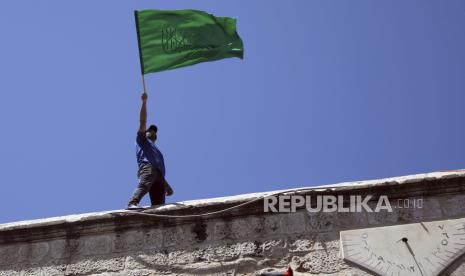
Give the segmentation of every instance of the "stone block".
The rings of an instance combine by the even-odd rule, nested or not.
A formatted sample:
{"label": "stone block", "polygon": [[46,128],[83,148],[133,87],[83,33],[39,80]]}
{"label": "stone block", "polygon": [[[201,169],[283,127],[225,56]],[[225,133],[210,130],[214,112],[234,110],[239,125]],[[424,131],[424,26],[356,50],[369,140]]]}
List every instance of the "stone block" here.
{"label": "stone block", "polygon": [[433,220],[442,218],[442,212],[440,203],[437,199],[430,197],[424,197],[426,198],[421,198],[422,202],[422,208],[419,208],[416,204],[420,198],[410,198],[405,201],[404,206],[397,206],[398,218],[397,222],[404,223],[410,223],[428,220]]}
{"label": "stone block", "polygon": [[368,225],[367,211],[363,210],[360,212],[339,212],[335,214],[335,226],[333,229],[341,230],[348,229],[358,228],[363,227],[367,227]]}
{"label": "stone block", "polygon": [[[265,219],[261,219],[254,217],[248,217],[246,218],[240,218],[232,220],[229,224],[230,229],[230,233],[224,234],[228,236],[232,239],[238,241],[252,239],[262,236],[263,232],[267,230],[265,224]],[[224,230],[227,231],[227,229]]]}
{"label": "stone block", "polygon": [[21,276],[20,274],[20,270],[17,270],[12,268],[8,268],[0,267],[0,276]]}
{"label": "stone block", "polygon": [[305,221],[306,223],[305,211],[300,211],[296,212],[287,214],[282,214],[279,216],[280,220],[280,233],[285,235],[292,234],[299,234],[304,233],[306,232]]}
{"label": "stone block", "polygon": [[153,229],[147,230],[143,232],[144,236],[143,249],[146,250],[153,250],[157,251],[161,249],[163,246],[163,232],[161,229],[155,228],[157,229]]}
{"label": "stone block", "polygon": [[422,221],[441,219],[444,216],[441,208],[441,202],[434,198],[428,197],[426,198],[421,198],[422,203],[421,209],[418,204],[420,198],[410,198],[400,199],[400,201],[395,200],[391,200],[392,212],[388,212],[384,210],[379,212],[366,213],[368,220],[368,224],[371,226],[378,226],[411,223]]}
{"label": "stone block", "polygon": [[254,275],[253,272],[255,272],[257,267],[257,261],[253,258],[249,258],[245,257],[233,261],[223,262],[206,262],[190,264],[185,266],[181,268],[176,269],[176,274],[179,275],[223,275],[227,271],[233,270],[236,275],[241,275],[238,273],[252,273],[250,275]]}
{"label": "stone block", "polygon": [[316,213],[305,211],[305,218],[304,225],[306,233],[311,233],[328,232],[336,229],[337,212],[314,212]]}
{"label": "stone block", "polygon": [[19,254],[18,245],[4,245],[0,246],[0,267],[4,265],[11,265],[18,262]]}
{"label": "stone block", "polygon": [[105,235],[100,235],[102,236],[94,236],[86,237],[82,240],[83,246],[81,250],[81,254],[85,256],[108,254],[111,252],[113,240],[109,236]]}
{"label": "stone block", "polygon": [[287,242],[287,250],[291,253],[295,253],[308,252],[313,249],[316,235],[315,234],[311,234],[306,238],[288,239]]}
{"label": "stone block", "polygon": [[38,263],[42,261],[47,255],[50,249],[49,243],[45,242],[39,242],[37,243],[25,243],[20,245],[19,248],[18,257],[17,262]]}
{"label": "stone block", "polygon": [[[42,267],[31,267],[20,271],[20,275],[23,276],[46,276],[48,275],[40,268]],[[62,273],[61,271],[61,275],[64,275],[63,271]],[[49,275],[53,275],[54,274],[47,274]],[[54,275],[59,275],[60,274],[56,274]]]}
{"label": "stone block", "polygon": [[260,247],[261,247],[261,251],[264,256],[270,256],[275,255],[273,254],[277,251],[283,252],[281,251],[287,251],[286,246],[287,248],[287,246],[286,242],[282,239],[271,239],[273,240],[269,240],[263,241]]}
{"label": "stone block", "polygon": [[73,275],[90,274],[94,273],[94,274],[106,272],[116,272],[120,271],[124,269],[125,257],[115,257],[107,256],[104,258],[87,258],[80,260],[74,261],[66,266],[65,275]]}
{"label": "stone block", "polygon": [[291,234],[298,234],[306,232],[306,226],[307,222],[305,213],[301,211],[293,213],[278,213],[270,215],[265,216],[263,220],[256,219],[254,224],[249,224],[250,231],[248,232],[255,234],[256,238],[261,238],[266,237],[270,238],[275,236],[279,236]]}
{"label": "stone block", "polygon": [[139,230],[126,231],[128,232],[120,233],[116,234],[112,240],[113,242],[111,251],[115,253],[131,251],[139,251],[144,248],[145,234],[143,231]]}
{"label": "stone block", "polygon": [[49,252],[49,257],[48,255],[49,260],[59,259],[66,258],[66,257],[68,254],[68,252],[66,248],[66,241],[63,239],[56,239],[58,240],[53,240],[49,242],[50,249]]}
{"label": "stone block", "polygon": [[162,248],[165,249],[173,247],[174,248],[184,248],[192,246],[197,246],[202,243],[211,240],[213,230],[212,229],[213,225],[201,223],[196,224],[182,225],[180,226],[167,228],[162,230],[161,234],[162,240]]}
{"label": "stone block", "polygon": [[164,269],[172,264],[172,260],[170,260],[169,255],[162,253],[148,254],[142,253],[144,254],[132,254],[128,256],[125,262],[125,266],[127,270],[144,269],[152,269],[159,268]]}
{"label": "stone block", "polygon": [[[62,264],[60,265],[45,265],[40,267],[40,273],[43,273],[41,274],[37,274],[33,273],[29,275],[34,276],[39,275],[48,276],[60,276],[65,275],[66,271],[66,265]],[[28,274],[23,274],[26,275]]]}
{"label": "stone block", "polygon": [[461,217],[465,217],[465,194],[460,194],[458,195],[437,197],[438,201],[440,202],[439,205],[444,215],[444,217],[450,218]]}
{"label": "stone block", "polygon": [[315,238],[312,250],[320,250],[335,249],[339,250],[340,246],[339,233],[339,231],[333,231],[335,232],[331,232],[321,233],[317,234],[316,238]]}
{"label": "stone block", "polygon": [[[399,213],[397,209],[393,208],[391,213],[385,210],[383,210],[379,212],[366,212],[365,214],[367,218],[367,222],[369,226],[380,226],[388,224],[388,225],[396,223],[399,219]],[[358,228],[364,228],[362,227],[355,227]]]}
{"label": "stone block", "polygon": [[231,222],[227,221],[217,221],[213,222],[213,240],[215,241],[230,240],[234,239],[234,236],[232,228]]}
{"label": "stone block", "polygon": [[309,273],[320,274],[324,275],[337,273],[344,269],[348,267],[339,256],[339,250],[333,248],[329,248],[325,250],[316,250],[309,253],[302,257],[294,257],[292,260],[292,267],[295,267],[296,272],[302,272]]}

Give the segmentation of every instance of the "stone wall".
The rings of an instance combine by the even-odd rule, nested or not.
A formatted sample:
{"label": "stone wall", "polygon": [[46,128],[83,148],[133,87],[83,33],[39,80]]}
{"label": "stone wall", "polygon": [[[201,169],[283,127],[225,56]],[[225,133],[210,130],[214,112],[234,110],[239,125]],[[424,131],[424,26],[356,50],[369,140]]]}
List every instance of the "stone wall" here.
{"label": "stone wall", "polygon": [[[311,213],[302,208],[293,213],[264,213],[262,197],[277,193],[273,192],[177,203],[147,210],[139,213],[120,210],[13,223],[0,225],[0,275],[10,276],[17,275],[180,275],[258,275],[262,273],[284,271],[291,265],[295,275],[376,275],[362,267],[344,260],[342,255],[339,237],[340,231],[354,229],[458,218],[465,218],[465,172],[434,173],[387,179],[349,183],[288,191],[287,194],[298,193],[302,195],[372,195],[370,206],[374,206],[380,195],[388,195],[391,201],[398,199],[423,199],[423,208],[396,208],[391,212],[370,213],[365,211],[356,213],[321,212]],[[461,257],[446,269],[444,275],[465,275],[465,259]],[[223,212],[218,211],[255,200],[251,203]],[[204,216],[195,215],[210,213]]]}

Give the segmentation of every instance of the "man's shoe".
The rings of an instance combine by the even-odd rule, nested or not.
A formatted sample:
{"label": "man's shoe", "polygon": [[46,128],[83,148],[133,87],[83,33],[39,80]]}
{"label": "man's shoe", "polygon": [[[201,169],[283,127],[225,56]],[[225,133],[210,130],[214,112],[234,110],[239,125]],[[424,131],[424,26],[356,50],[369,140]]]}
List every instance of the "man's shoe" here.
{"label": "man's shoe", "polygon": [[164,180],[164,184],[165,190],[166,195],[169,196],[173,195],[174,192],[172,188],[166,180]]}
{"label": "man's shoe", "polygon": [[126,209],[128,210],[132,210],[143,209],[145,209],[137,204],[129,204]]}

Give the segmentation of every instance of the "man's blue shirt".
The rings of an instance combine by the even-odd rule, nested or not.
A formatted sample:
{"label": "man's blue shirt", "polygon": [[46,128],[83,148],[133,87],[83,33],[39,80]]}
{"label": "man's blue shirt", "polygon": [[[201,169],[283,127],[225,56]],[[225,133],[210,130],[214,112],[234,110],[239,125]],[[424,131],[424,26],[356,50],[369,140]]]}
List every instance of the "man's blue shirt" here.
{"label": "man's blue shirt", "polygon": [[155,168],[159,169],[163,176],[165,176],[165,170],[164,159],[162,154],[155,145],[155,143],[148,139],[145,135],[146,134],[138,131],[136,141],[136,154],[137,160],[139,167],[145,164],[152,164]]}

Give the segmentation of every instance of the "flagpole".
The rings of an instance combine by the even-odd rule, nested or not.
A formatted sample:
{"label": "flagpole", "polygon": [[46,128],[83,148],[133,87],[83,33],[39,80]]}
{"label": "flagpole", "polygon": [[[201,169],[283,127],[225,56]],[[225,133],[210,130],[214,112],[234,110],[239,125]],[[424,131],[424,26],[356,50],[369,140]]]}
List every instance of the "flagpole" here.
{"label": "flagpole", "polygon": [[136,9],[134,12],[135,20],[137,35],[138,47],[140,64],[141,68],[141,72],[143,89],[144,93],[147,93],[146,85],[145,81],[144,72],[144,67],[143,58],[142,54],[140,37],[139,28],[138,12]]}
{"label": "flagpole", "polygon": [[147,93],[145,79],[143,72],[142,74],[141,77],[142,75],[142,79],[143,89],[144,93]]}

